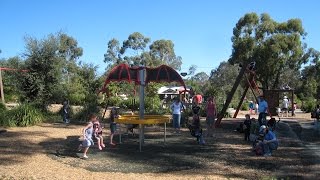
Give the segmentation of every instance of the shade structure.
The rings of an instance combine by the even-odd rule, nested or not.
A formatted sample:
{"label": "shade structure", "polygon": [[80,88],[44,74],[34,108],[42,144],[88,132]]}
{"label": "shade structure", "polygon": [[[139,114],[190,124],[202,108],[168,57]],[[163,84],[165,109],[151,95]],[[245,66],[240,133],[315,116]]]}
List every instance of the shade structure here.
{"label": "shade structure", "polygon": [[112,69],[110,73],[109,73],[101,90],[99,91],[105,92],[106,90],[107,84],[111,82],[115,82],[126,81],[130,83],[133,82],[136,84],[140,84],[139,74],[139,70],[143,68],[147,69],[146,70],[146,77],[145,81],[146,83],[153,82],[177,82],[181,84],[184,88],[186,88],[185,84],[183,80],[179,74],[172,68],[166,65],[162,65],[158,67],[154,68],[138,67],[131,67],[130,68],[128,64],[120,64]]}
{"label": "shade structure", "polygon": [[[106,79],[104,84],[102,88],[99,92],[107,92],[107,86],[112,80],[117,82],[122,81],[133,82],[136,84],[140,85],[139,102],[140,102],[139,111],[139,120],[132,120],[130,121],[139,124],[139,131],[140,129],[139,138],[139,148],[141,153],[141,147],[143,143],[144,139],[144,124],[148,124],[150,122],[166,123],[167,120],[144,120],[144,96],[145,98],[144,90],[145,86],[150,82],[177,82],[181,84],[186,89],[185,83],[179,74],[172,68],[166,65],[162,65],[156,68],[138,67],[131,67],[127,64],[120,64],[112,69]],[[124,121],[126,120],[121,120]]]}

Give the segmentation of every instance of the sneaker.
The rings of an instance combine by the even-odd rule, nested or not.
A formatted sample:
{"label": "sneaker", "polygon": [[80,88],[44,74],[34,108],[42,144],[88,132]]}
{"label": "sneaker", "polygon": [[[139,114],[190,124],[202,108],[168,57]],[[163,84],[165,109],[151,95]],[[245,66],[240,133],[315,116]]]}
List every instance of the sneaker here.
{"label": "sneaker", "polygon": [[88,159],[88,156],[87,155],[83,155],[83,159]]}
{"label": "sneaker", "polygon": [[105,144],[103,144],[100,146],[104,148],[105,146]]}

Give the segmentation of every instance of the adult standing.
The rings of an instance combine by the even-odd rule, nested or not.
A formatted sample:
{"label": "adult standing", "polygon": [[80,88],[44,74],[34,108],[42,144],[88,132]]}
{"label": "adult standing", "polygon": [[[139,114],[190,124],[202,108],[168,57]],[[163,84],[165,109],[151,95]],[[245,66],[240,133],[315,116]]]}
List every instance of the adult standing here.
{"label": "adult standing", "polygon": [[193,101],[194,102],[198,104],[201,104],[202,102],[202,95],[200,94],[196,94],[195,96],[194,94]]}
{"label": "adult standing", "polygon": [[207,137],[211,137],[213,136],[213,132],[215,120],[217,111],[216,109],[216,105],[213,97],[209,97],[211,98],[208,98],[208,101],[206,105],[206,112],[207,118],[206,116],[207,132]]}
{"label": "adult standing", "polygon": [[259,115],[258,118],[259,126],[266,125],[266,117],[268,109],[268,103],[266,101],[264,96],[262,94],[259,98],[259,104],[258,111]]}
{"label": "adult standing", "polygon": [[63,112],[62,111],[63,119],[64,124],[65,123],[69,123],[70,122],[68,118],[69,116],[69,104],[68,100],[65,100],[63,103],[63,110],[62,108]]}
{"label": "adult standing", "polygon": [[183,108],[183,104],[181,103],[179,98],[176,98],[174,102],[171,106],[173,122],[173,126],[175,130],[174,133],[180,133],[180,124],[181,116],[181,112]]}
{"label": "adult standing", "polygon": [[285,112],[286,116],[287,117],[288,117],[289,99],[288,100],[287,96],[284,96],[282,103],[282,117]]}

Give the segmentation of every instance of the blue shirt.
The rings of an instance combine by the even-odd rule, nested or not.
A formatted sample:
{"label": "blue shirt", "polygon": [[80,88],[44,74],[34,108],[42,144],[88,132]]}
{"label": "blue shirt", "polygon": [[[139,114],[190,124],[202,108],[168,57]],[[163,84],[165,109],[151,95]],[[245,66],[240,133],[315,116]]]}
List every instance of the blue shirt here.
{"label": "blue shirt", "polygon": [[249,106],[250,109],[254,109],[254,104],[252,103],[250,103]]}
{"label": "blue shirt", "polygon": [[259,98],[259,104],[258,111],[259,113],[264,112],[262,113],[267,113],[268,104],[267,103],[265,100],[260,100]]}
{"label": "blue shirt", "polygon": [[276,137],[274,133],[270,130],[269,130],[267,134],[266,134],[264,138],[265,140],[269,140],[276,139]]}

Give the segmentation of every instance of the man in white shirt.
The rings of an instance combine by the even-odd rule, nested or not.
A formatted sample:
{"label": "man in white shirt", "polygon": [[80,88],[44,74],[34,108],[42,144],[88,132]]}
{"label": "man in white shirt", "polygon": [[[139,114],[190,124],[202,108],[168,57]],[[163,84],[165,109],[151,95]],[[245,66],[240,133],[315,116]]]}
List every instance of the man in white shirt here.
{"label": "man in white shirt", "polygon": [[287,118],[288,116],[289,100],[286,95],[285,97],[284,95],[284,98],[282,104],[282,116],[283,116],[285,112],[286,116]]}

